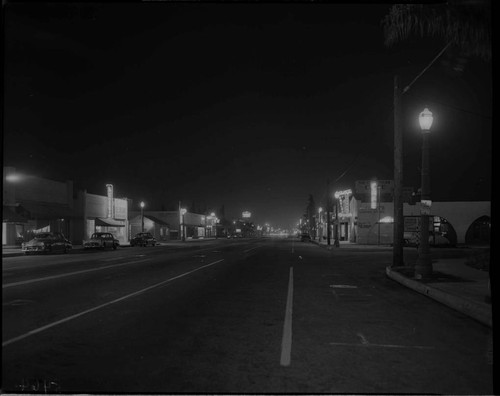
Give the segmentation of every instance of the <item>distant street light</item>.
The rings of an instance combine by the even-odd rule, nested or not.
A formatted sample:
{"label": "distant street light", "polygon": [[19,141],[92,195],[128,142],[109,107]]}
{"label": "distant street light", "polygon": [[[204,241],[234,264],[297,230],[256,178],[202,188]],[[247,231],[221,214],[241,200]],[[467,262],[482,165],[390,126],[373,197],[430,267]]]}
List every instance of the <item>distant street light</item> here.
{"label": "distant street light", "polygon": [[143,212],[145,204],[142,200],[140,203],[141,211],[141,232],[144,232],[144,212]]}
{"label": "distant street light", "polygon": [[181,211],[182,219],[182,241],[185,242],[186,238],[185,218],[185,212],[186,214],[187,210],[183,208],[179,211]]}
{"label": "distant street light", "polygon": [[433,121],[432,113],[426,108],[419,116],[419,121],[422,132],[422,155],[421,178],[421,213],[420,240],[418,252],[418,257],[415,268],[415,278],[419,279],[430,276],[433,271],[429,248],[429,218],[431,205],[430,188],[430,169],[429,165],[430,153],[429,147],[430,131]]}

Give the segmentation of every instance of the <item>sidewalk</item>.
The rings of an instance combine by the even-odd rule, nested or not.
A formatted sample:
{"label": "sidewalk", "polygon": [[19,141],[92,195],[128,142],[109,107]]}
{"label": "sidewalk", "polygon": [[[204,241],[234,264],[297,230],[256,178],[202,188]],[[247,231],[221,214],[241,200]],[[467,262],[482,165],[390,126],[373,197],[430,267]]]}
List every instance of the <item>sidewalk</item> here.
{"label": "sidewalk", "polygon": [[[166,241],[160,241],[156,244],[159,246],[186,246],[186,244],[199,242],[200,243],[218,240],[215,238],[205,238],[189,239],[189,238],[184,241],[176,240]],[[2,257],[10,257],[21,256],[25,254],[21,251],[21,246],[2,246]],[[83,245],[73,245],[72,250],[74,251],[83,249]],[[120,244],[120,248],[130,247],[130,242]]]}
{"label": "sidewalk", "polygon": [[[459,258],[433,259],[433,275],[428,279],[417,280],[414,276],[414,269],[408,266],[400,267],[386,267],[386,275],[395,281],[466,315],[473,318],[485,325],[492,327],[492,311],[489,272],[470,265],[470,257]],[[339,247],[334,247],[332,240],[330,246],[322,242],[312,241],[315,243],[330,250],[339,249],[345,250],[392,249],[392,246],[362,245],[341,241]],[[488,260],[490,256],[478,260]]]}

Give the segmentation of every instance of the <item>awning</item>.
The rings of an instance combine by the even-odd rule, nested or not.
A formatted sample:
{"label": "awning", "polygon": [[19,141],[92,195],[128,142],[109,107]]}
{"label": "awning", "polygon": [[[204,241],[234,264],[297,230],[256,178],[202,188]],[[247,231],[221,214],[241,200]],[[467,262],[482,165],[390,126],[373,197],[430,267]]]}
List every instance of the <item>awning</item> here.
{"label": "awning", "polygon": [[24,202],[20,204],[18,211],[26,217],[33,219],[48,220],[54,220],[63,218],[67,219],[74,218],[73,210],[66,205],[50,204],[46,203]]}
{"label": "awning", "polygon": [[117,220],[110,218],[96,218],[95,221],[95,225],[97,226],[116,227],[125,227],[125,222],[122,220]]}
{"label": "awning", "polygon": [[28,221],[26,218],[15,212],[15,209],[9,207],[3,206],[3,211],[2,220],[3,222],[14,223],[27,223]]}

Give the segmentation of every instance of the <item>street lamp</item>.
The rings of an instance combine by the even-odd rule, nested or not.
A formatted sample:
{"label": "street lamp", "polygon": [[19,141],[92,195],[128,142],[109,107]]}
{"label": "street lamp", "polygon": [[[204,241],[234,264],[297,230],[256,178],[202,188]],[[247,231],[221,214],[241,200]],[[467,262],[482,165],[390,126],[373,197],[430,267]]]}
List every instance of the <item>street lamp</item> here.
{"label": "street lamp", "polygon": [[141,232],[144,232],[144,213],[143,211],[145,204],[142,200],[140,203],[141,211]]}
{"label": "street lamp", "polygon": [[186,238],[185,221],[185,214],[187,211],[187,210],[183,208],[179,211],[181,211],[182,219],[182,241],[185,242]]}
{"label": "street lamp", "polygon": [[420,237],[420,242],[418,252],[418,257],[415,268],[415,279],[421,279],[430,276],[433,271],[429,248],[429,219],[431,203],[430,194],[430,173],[429,160],[430,154],[429,150],[430,130],[432,125],[433,119],[432,113],[426,108],[419,114],[419,121],[422,132],[422,155],[421,178],[421,214]]}
{"label": "street lamp", "polygon": [[[322,232],[321,221],[321,217],[322,207],[319,207],[318,212],[318,241],[321,242]],[[320,232],[321,229],[321,234]]]}

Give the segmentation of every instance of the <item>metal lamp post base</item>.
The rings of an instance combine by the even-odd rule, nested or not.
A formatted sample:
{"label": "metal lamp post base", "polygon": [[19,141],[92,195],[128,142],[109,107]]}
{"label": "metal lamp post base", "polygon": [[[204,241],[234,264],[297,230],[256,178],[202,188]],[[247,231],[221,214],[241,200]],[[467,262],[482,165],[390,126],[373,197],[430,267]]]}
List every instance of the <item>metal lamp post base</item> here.
{"label": "metal lamp post base", "polygon": [[417,260],[415,267],[415,278],[417,279],[428,278],[432,275],[433,271],[433,268],[431,259],[430,254],[420,254]]}

